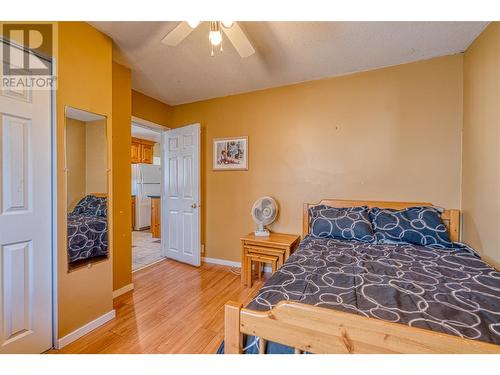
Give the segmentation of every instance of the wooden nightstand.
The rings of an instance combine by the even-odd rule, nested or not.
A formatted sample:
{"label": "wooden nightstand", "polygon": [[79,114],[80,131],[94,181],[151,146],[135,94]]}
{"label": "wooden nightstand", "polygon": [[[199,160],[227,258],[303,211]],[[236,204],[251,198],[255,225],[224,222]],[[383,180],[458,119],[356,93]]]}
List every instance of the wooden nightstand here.
{"label": "wooden nightstand", "polygon": [[252,285],[253,278],[252,263],[255,263],[255,270],[260,278],[262,271],[261,267],[267,263],[271,264],[273,273],[281,266],[295,249],[300,241],[300,236],[296,235],[276,233],[272,233],[267,237],[263,237],[255,236],[253,232],[241,238],[241,282],[249,287]]}

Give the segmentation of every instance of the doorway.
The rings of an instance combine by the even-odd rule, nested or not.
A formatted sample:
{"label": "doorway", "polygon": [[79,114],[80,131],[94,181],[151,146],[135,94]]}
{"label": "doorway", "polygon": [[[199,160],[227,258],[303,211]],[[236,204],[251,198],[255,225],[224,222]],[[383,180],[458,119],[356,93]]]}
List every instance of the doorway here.
{"label": "doorway", "polygon": [[134,272],[149,266],[163,259],[161,248],[162,237],[160,212],[162,188],[162,167],[161,163],[162,131],[167,129],[163,126],[132,116],[131,132],[132,136],[131,154],[132,162],[131,182],[132,194],[132,271]]}
{"label": "doorway", "polygon": [[172,129],[132,116],[132,123],[132,239],[132,271],[134,272],[149,266],[163,259],[168,258],[196,266],[201,265],[201,218],[200,209],[201,205],[200,144],[201,127],[198,123]]}

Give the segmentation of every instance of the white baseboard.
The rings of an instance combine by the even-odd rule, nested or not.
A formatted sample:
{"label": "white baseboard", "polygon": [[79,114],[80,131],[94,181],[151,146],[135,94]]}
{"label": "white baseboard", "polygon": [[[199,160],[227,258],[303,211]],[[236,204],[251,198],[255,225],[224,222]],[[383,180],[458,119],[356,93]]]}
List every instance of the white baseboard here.
{"label": "white baseboard", "polygon": [[213,264],[223,265],[232,267],[236,267],[240,268],[241,267],[241,263],[239,262],[230,261],[222,259],[215,258],[203,257],[202,260],[203,262]]}
{"label": "white baseboard", "polygon": [[[241,268],[241,263],[239,262],[230,261],[222,259],[214,258],[202,257],[202,261],[206,263],[222,265],[233,267]],[[265,266],[264,268],[264,272],[267,273],[271,273],[273,269],[269,266]]]}
{"label": "white baseboard", "polygon": [[88,323],[67,335],[57,340],[57,349],[61,349],[65,346],[75,341],[81,337],[104,324],[114,318],[115,318],[116,314],[115,309],[107,313]]}
{"label": "white baseboard", "polygon": [[127,285],[126,285],[121,288],[117,289],[118,290],[113,291],[113,299],[118,297],[134,289],[134,285],[135,284],[131,283]]}

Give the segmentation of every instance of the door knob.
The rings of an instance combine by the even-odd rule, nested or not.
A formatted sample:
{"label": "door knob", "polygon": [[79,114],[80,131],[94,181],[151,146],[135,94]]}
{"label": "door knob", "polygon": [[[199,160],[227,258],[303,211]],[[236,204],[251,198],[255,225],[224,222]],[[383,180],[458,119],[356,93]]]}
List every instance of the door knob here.
{"label": "door knob", "polygon": [[197,204],[195,203],[194,202],[191,206],[191,208],[195,209],[196,207],[197,209]]}

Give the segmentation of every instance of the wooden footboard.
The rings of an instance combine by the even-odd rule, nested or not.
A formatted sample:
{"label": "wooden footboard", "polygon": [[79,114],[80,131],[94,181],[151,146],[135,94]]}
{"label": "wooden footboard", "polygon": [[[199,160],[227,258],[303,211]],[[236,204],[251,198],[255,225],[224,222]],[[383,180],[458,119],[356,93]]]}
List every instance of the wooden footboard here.
{"label": "wooden footboard", "polygon": [[225,306],[225,354],[241,353],[243,346],[243,334],[260,337],[259,345],[260,353],[265,353],[266,341],[271,341],[295,348],[295,353],[307,352],[340,354],[357,353],[391,353],[424,354],[440,353],[445,354],[500,354],[500,346],[475,340],[465,339],[455,336],[412,327],[398,323],[392,323],[372,318],[294,302],[282,301],[270,311],[263,312],[244,309],[240,303],[228,302]]}

